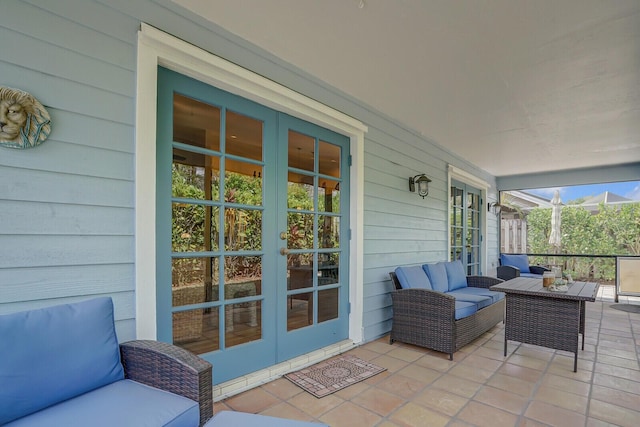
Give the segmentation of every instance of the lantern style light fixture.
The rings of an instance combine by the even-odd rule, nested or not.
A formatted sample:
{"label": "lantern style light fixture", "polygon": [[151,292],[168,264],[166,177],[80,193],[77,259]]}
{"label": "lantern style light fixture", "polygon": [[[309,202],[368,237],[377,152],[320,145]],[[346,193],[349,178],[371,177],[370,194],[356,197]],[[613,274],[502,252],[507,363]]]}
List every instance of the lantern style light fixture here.
{"label": "lantern style light fixture", "polygon": [[491,202],[493,203],[488,203],[488,212],[490,212],[497,216],[498,215],[501,213],[502,206],[498,203],[496,202]]}
{"label": "lantern style light fixture", "polygon": [[417,186],[417,192],[423,199],[427,196],[429,192],[429,184],[432,180],[428,178],[425,174],[420,174],[409,178],[409,189],[411,192],[415,192]]}

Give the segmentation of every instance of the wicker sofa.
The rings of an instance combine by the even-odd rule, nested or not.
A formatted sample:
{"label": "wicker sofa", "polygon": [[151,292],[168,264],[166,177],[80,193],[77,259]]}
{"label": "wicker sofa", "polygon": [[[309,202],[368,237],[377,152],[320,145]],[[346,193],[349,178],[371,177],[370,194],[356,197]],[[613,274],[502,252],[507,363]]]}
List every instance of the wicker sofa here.
{"label": "wicker sofa", "polygon": [[505,302],[503,293],[492,291],[488,288],[504,280],[486,276],[467,276],[460,261],[455,261],[408,267],[398,267],[390,276],[395,286],[395,290],[391,294],[393,309],[393,316],[390,343],[397,341],[420,346],[449,354],[449,358],[453,361],[453,353],[474,340],[500,322],[504,320]]}

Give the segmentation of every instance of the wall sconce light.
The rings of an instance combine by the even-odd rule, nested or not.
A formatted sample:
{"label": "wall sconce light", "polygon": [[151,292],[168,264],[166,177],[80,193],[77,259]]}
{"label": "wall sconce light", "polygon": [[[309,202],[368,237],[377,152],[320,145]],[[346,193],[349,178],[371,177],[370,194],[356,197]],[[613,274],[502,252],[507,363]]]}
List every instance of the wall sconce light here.
{"label": "wall sconce light", "polygon": [[488,212],[490,212],[497,216],[498,215],[501,213],[502,206],[498,203],[496,202],[491,202],[493,203],[488,203]]}
{"label": "wall sconce light", "polygon": [[411,192],[415,192],[417,186],[417,191],[420,196],[424,198],[428,195],[429,191],[429,184],[432,180],[428,178],[425,174],[420,174],[409,178],[409,189]]}

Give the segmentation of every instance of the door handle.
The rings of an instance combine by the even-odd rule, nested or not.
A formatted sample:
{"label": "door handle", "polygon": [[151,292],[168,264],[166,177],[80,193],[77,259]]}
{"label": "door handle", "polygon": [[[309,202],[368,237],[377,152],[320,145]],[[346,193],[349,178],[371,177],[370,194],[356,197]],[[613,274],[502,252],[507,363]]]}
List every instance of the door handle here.
{"label": "door handle", "polygon": [[289,249],[283,247],[283,248],[280,249],[280,254],[284,256],[290,253]]}

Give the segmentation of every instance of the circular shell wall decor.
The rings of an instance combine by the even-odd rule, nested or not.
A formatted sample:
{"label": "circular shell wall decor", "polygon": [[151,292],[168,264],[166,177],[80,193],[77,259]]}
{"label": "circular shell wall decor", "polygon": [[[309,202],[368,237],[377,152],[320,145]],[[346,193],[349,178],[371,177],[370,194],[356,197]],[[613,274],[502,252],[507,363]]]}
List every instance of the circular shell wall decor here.
{"label": "circular shell wall decor", "polygon": [[43,143],[49,135],[51,130],[51,122],[49,114],[43,105],[30,94],[24,91],[7,87],[0,86],[0,146],[12,148],[22,149],[34,147]]}

